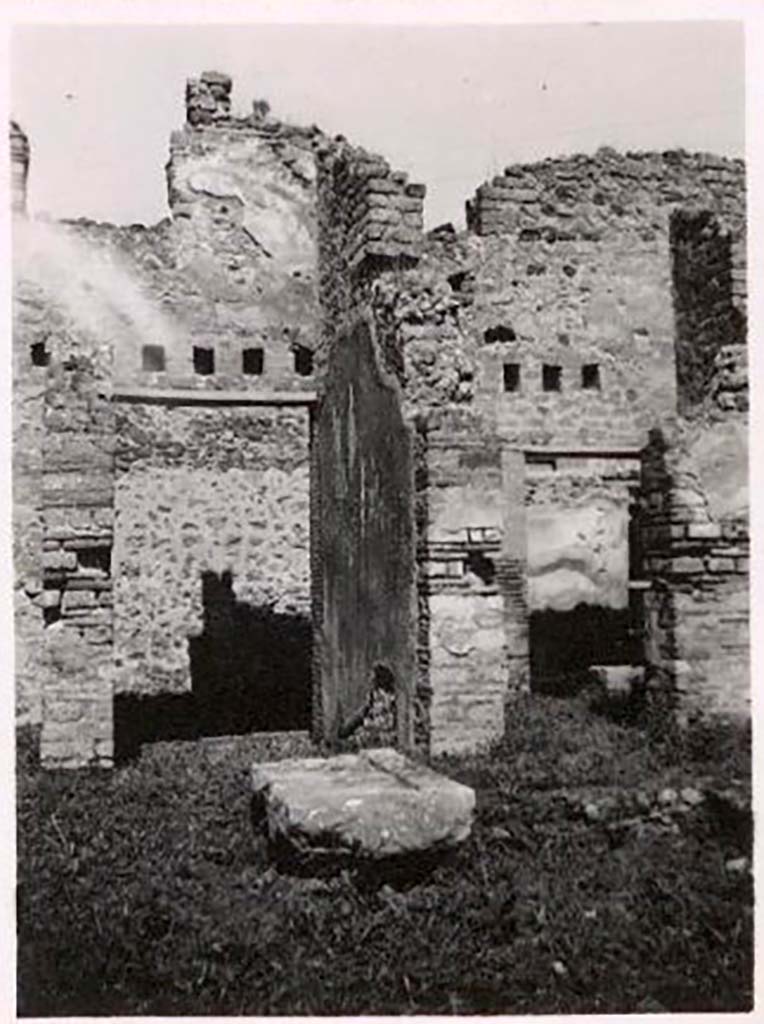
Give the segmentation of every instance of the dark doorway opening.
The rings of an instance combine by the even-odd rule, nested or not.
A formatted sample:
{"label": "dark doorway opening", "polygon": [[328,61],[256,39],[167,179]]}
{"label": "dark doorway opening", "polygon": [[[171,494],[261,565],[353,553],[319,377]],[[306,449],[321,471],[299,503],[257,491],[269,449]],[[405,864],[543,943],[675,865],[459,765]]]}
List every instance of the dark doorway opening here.
{"label": "dark doorway opening", "polygon": [[531,613],[529,627],[531,687],[534,692],[550,695],[573,695],[587,682],[587,669],[592,665],[623,665],[635,663],[636,653],[630,608],[618,609],[580,604],[570,611],[559,611],[548,609]]}
{"label": "dark doorway opening", "polygon": [[191,693],[150,697],[127,694],[115,698],[115,747],[118,760],[134,755],[143,742],[307,729],[310,723],[312,628],[309,615],[277,612],[267,606],[253,606],[236,599],[231,572],[202,574],[204,625],[202,634],[189,640]]}

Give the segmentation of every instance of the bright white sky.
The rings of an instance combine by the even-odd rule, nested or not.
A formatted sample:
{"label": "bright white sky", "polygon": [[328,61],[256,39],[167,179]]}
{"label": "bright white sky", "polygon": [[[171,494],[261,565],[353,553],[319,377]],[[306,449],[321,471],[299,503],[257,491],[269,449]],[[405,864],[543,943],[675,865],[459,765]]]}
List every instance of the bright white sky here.
{"label": "bright white sky", "polygon": [[267,98],[275,115],[296,123],[313,124],[384,155],[394,167],[429,185],[426,212],[428,227],[448,220],[463,224],[463,206],[478,184],[510,163],[564,153],[592,151],[604,143],[620,149],[661,149],[677,147],[743,156],[745,83],[742,26],[737,22],[682,22],[617,24],[450,26],[276,25],[220,26],[17,26],[12,37],[12,110],[32,141],[29,207],[58,217],[85,216],[122,223],[154,222],[167,214],[164,174],[170,131],[184,123],[184,79],[207,69],[224,70],[234,78],[234,110],[246,114],[253,98]]}

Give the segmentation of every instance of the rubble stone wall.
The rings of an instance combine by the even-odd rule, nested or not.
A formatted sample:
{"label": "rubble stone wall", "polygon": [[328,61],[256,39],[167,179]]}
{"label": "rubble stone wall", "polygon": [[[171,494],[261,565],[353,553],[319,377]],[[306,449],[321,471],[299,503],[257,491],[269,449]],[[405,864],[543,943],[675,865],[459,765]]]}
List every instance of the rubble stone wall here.
{"label": "rubble stone wall", "polygon": [[[450,279],[463,298],[464,317],[480,354],[475,388],[481,402],[495,407],[499,433],[536,444],[573,443],[588,445],[644,444],[651,426],[677,411],[677,372],[682,382],[696,361],[702,366],[701,392],[720,344],[740,342],[745,288],[745,177],[743,161],[683,152],[620,154],[605,148],[592,156],[576,156],[514,166],[479,188],[467,211],[471,238],[461,245],[444,237],[432,245],[434,257],[450,262]],[[544,382],[544,366],[559,368],[556,388]],[[506,364],[514,364],[515,381],[503,379]]]}
{"label": "rubble stone wall", "polygon": [[[743,713],[747,706],[748,562],[745,186],[743,162],[701,154],[598,153],[512,167],[480,188],[467,205],[468,232],[421,233],[424,189],[375,155],[309,128],[284,125],[258,100],[245,118],[232,116],[229,76],[207,71],[186,85],[186,124],[171,137],[167,174],[169,217],[154,226],[31,222],[23,217],[30,146],[17,125],[11,129],[14,222],[14,529],[17,707],[21,719],[44,722],[43,749],[51,765],[111,762],[111,691],[155,693],[189,689],[189,643],[204,627],[202,574],[232,580],[234,602],[315,618],[314,733],[334,737],[354,722],[358,743],[392,742],[439,751],[473,749],[500,736],[507,696],[530,685],[532,616],[586,606],[627,612],[636,452],[644,446],[641,515],[647,660],[683,712]],[[345,680],[327,703],[328,676]],[[230,405],[232,391],[262,404]],[[317,392],[317,420],[308,411]]]}
{"label": "rubble stone wall", "polygon": [[704,402],[716,372],[716,359],[723,347],[746,345],[746,266],[745,237],[721,228],[718,219],[709,211],[689,213],[678,209],[671,217],[672,271],[676,326],[677,376],[680,415],[692,415]]}
{"label": "rubble stone wall", "polygon": [[640,445],[655,418],[672,412],[676,405],[676,396],[669,250],[665,240],[545,241],[503,236],[482,240],[482,256],[475,272],[475,297],[464,320],[476,354],[475,392],[478,406],[495,419],[497,432],[508,440],[534,446],[565,445],[595,448]]}
{"label": "rubble stone wall", "polygon": [[44,395],[47,372],[45,366],[35,366],[32,360],[33,346],[41,344],[46,334],[46,304],[39,290],[20,284],[14,287],[13,302],[14,337],[13,342],[12,471],[13,530],[16,717],[19,724],[38,724],[41,720],[40,678],[43,642],[43,608],[45,599],[42,584],[42,451]]}
{"label": "rubble stone wall", "polygon": [[594,154],[549,159],[536,163],[511,166],[490,182],[480,186],[467,207],[468,227],[478,235],[514,233],[521,238],[546,236],[551,239],[583,239],[598,240],[608,236],[631,234],[646,241],[668,232],[668,216],[677,205],[716,211],[729,226],[741,227],[745,217],[745,178],[743,160],[678,150],[661,153],[630,152],[623,155],[605,146]]}
{"label": "rubble stone wall", "polygon": [[309,430],[307,406],[283,408],[268,407],[198,408],[121,402],[117,408],[114,579],[116,688],[119,692],[148,693],[181,692],[191,687],[188,639],[201,634],[205,625],[202,592],[202,573],[231,574],[235,599],[248,606],[309,618]]}
{"label": "rubble stone wall", "polygon": [[[311,367],[294,368],[296,351],[315,348],[318,319],[317,281],[316,150],[327,142],[318,127],[301,128],[283,124],[256,103],[249,117],[235,118],[230,113],[231,80],[210,72],[187,85],[187,124],[171,135],[167,177],[169,217],[152,226],[118,226],[82,220],[63,223],[67,233],[97,257],[99,288],[118,292],[122,315],[138,327],[131,343],[116,350],[114,370],[116,384],[213,389],[309,390],[313,385]],[[164,368],[143,367],[142,350],[145,345],[160,346],[164,356]],[[200,372],[194,365],[194,348],[213,350],[214,372]],[[246,367],[244,352],[262,348],[264,362],[258,371]]]}

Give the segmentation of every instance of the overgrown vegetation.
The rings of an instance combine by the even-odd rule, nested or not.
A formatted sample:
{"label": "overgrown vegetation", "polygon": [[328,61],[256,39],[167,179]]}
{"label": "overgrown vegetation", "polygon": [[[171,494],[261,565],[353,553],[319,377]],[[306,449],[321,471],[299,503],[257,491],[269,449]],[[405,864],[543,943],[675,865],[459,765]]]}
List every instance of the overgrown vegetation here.
{"label": "overgrown vegetation", "polygon": [[200,743],[145,746],[140,760],[110,773],[46,773],[38,770],[29,736],[19,744],[19,825],[18,932],[19,1013],[23,1015],[436,1014],[746,1010],[752,999],[752,884],[749,870],[729,867],[749,855],[750,833],[713,815],[708,799],[675,821],[658,819],[618,829],[570,813],[570,797],[633,787],[682,787],[718,777],[720,786],[749,783],[749,750],[739,739],[688,744],[679,753],[647,743],[643,731],[593,715],[582,701],[535,697],[515,706],[503,745],[484,756],[442,759],[437,767],[477,788],[479,811],[471,840],[424,878],[380,886],[350,871],[329,878],[300,878],[277,873],[249,823],[248,770],[259,740],[242,736],[228,749]]}

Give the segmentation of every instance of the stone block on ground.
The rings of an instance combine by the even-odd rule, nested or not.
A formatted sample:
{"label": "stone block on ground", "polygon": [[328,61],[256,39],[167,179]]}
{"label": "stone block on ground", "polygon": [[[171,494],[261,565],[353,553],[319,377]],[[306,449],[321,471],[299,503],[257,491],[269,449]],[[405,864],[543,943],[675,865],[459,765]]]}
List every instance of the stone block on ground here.
{"label": "stone block on ground", "polygon": [[252,771],[253,792],[264,808],[268,838],[296,855],[344,858],[348,855],[369,860],[381,860],[395,856],[438,852],[464,841],[470,833],[475,802],[475,791],[405,757],[392,748],[380,748],[359,753],[254,764]]}
{"label": "stone block on ground", "polygon": [[608,696],[621,697],[627,697],[636,689],[644,684],[644,667],[629,665],[601,665],[597,666],[590,666],[590,673],[599,685],[604,689]]}

